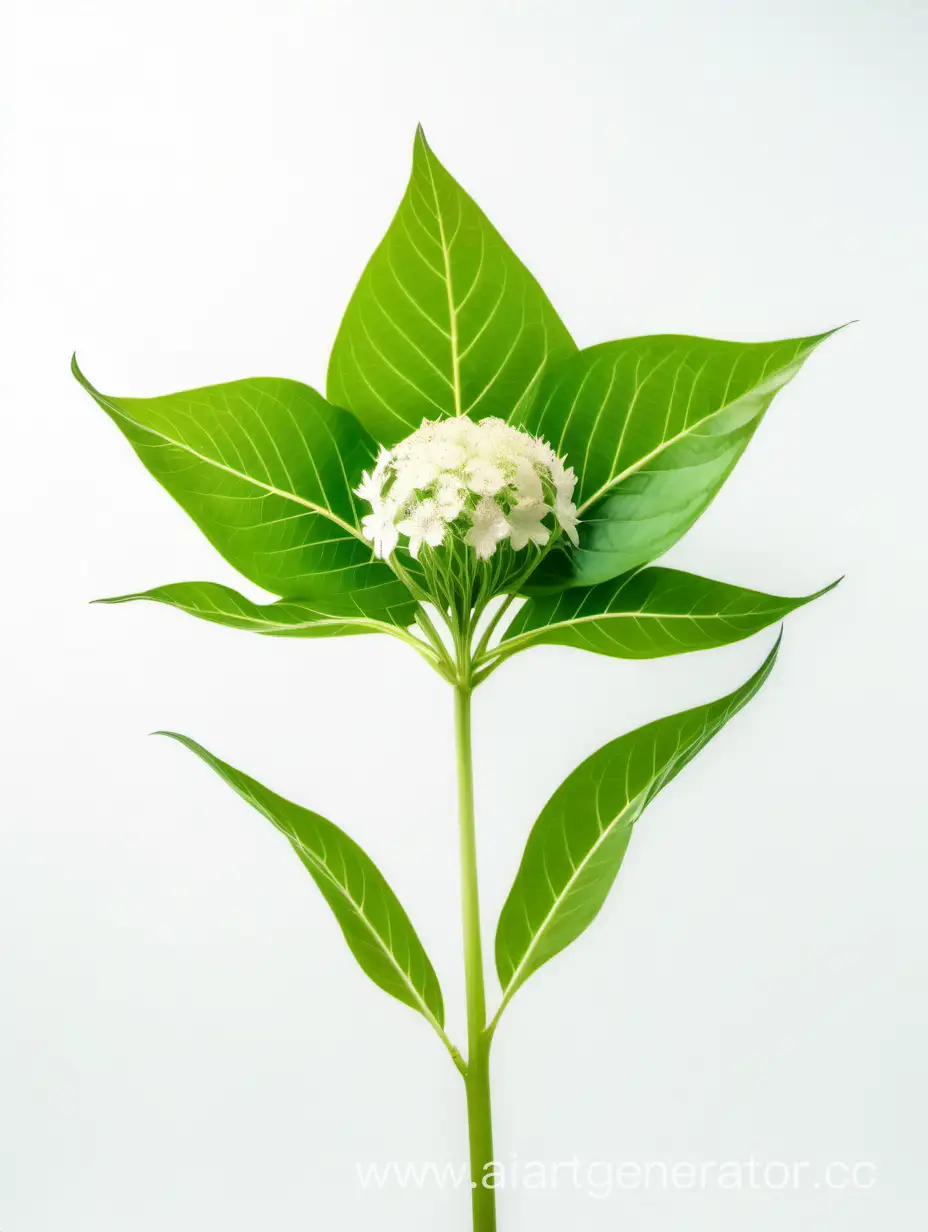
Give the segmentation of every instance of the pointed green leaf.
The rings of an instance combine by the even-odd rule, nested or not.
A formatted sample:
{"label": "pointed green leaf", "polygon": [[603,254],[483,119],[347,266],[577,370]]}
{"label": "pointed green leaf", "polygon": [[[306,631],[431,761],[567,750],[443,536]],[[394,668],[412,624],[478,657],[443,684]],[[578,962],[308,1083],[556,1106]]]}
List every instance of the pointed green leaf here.
{"label": "pointed green leaf", "polygon": [[635,823],[648,803],[760,689],[773,667],[779,645],[779,639],[761,668],[741,687],[722,699],[652,722],[605,745],[571,773],[546,804],[532,830],[514,884],[500,916],[496,940],[496,967],[504,990],[503,1008],[526,979],[583,933],[597,916],[616,878]]}
{"label": "pointed green leaf", "polygon": [[354,841],[327,819],[285,799],[218,758],[190,738],[171,732],[160,732],[188,747],[218,774],[226,783],[285,835],[331,907],[347,943],[362,969],[382,990],[420,1012],[441,1034],[444,1020],[442,995],[435,971],[402,905],[374,863]]}
{"label": "pointed green leaf", "polygon": [[371,547],[360,534],[356,499],[352,491],[377,450],[372,438],[349,413],[328,404],[317,392],[297,382],[278,378],[255,378],[149,399],[114,397],[97,392],[73,361],[74,375],[120,428],[147,469],[183,507],[215,547],[245,577],[271,593],[293,597],[343,591],[391,579],[390,569],[372,559]]}
{"label": "pointed green leaf", "polygon": [[395,633],[410,626],[415,620],[416,602],[402,583],[394,579],[358,590],[346,595],[322,596],[318,599],[282,599],[269,604],[258,604],[228,587],[213,582],[189,582],[164,585],[147,591],[98,600],[99,603],[114,604],[140,600],[150,600],[177,608],[199,618],[226,626],[272,636],[293,637],[329,637],[378,632]]}
{"label": "pointed green leaf", "polygon": [[548,438],[575,469],[578,479],[575,497],[581,514],[580,548],[571,554],[552,553],[533,585],[589,585],[612,579],[660,556],[682,536],[708,506],[746,448],[774,395],[791,379],[827,334],[770,343],[747,344],[684,336],[651,336],[606,343],[581,351],[545,378],[538,400],[525,419],[528,428]]}
{"label": "pointed green leaf", "polygon": [[830,590],[832,585],[810,595],[793,598],[770,595],[671,569],[652,567],[589,588],[577,587],[531,598],[520,610],[502,638],[501,651],[504,656],[537,644],[565,645],[619,658],[638,659],[653,658],[722,646],[746,638]]}
{"label": "pointed green leaf", "polygon": [[539,285],[478,207],[435,157],[419,128],[415,141],[411,179],[395,218],[369,262],[350,301],[332,349],[326,394],[333,403],[350,408],[381,443],[391,445],[406,436],[424,420],[457,415],[510,417],[528,410],[546,366],[575,352],[576,346]]}

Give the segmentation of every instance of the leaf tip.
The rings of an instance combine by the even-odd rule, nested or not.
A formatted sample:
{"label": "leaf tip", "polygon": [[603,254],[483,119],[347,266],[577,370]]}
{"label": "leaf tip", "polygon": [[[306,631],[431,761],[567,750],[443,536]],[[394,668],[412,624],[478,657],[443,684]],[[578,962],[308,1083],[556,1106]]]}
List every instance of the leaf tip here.
{"label": "leaf tip", "polygon": [[177,742],[194,751],[198,751],[199,747],[189,738],[180,733],[166,729],[159,729],[149,733],[150,736],[160,736]]}
{"label": "leaf tip", "polygon": [[413,175],[415,175],[417,167],[419,167],[423,159],[427,160],[431,151],[425,135],[424,129],[420,121],[416,127],[412,152],[412,163]]}
{"label": "leaf tip", "polygon": [[90,389],[89,383],[86,378],[81,369],[78,362],[76,351],[73,351],[70,362],[70,370],[73,377],[86,389]]}
{"label": "leaf tip", "polygon": [[416,125],[413,152],[413,163],[414,169],[419,165],[428,167],[439,161],[427,139],[424,128],[421,122]]}
{"label": "leaf tip", "polygon": [[414,145],[422,148],[427,152],[431,153],[431,148],[427,139],[424,127],[421,121],[417,123],[415,132]]}
{"label": "leaf tip", "polygon": [[97,392],[91,384],[81,369],[78,363],[76,351],[71,354],[70,371],[73,376],[84,389],[94,397],[98,397]]}
{"label": "leaf tip", "polygon": [[791,610],[795,610],[809,604],[822,597],[837,587],[844,579],[846,575],[842,575],[829,583],[813,592],[795,598],[791,600],[794,606]]}
{"label": "leaf tip", "polygon": [[757,673],[758,677],[762,676],[765,678],[772,668],[775,662],[779,652],[783,638],[785,623],[781,621],[778,630],[776,639],[768,654]]}
{"label": "leaf tip", "polygon": [[840,332],[855,324],[859,323],[859,319],[851,319],[820,334],[814,337],[814,341],[813,345],[816,347]]}
{"label": "leaf tip", "polygon": [[826,585],[813,594],[809,596],[809,601],[816,599],[823,596],[836,588],[845,579],[846,575],[842,574],[830,583]]}
{"label": "leaf tip", "polygon": [[153,594],[142,592],[135,592],[120,595],[98,598],[89,601],[91,604],[114,605],[132,602],[137,600],[153,598]]}

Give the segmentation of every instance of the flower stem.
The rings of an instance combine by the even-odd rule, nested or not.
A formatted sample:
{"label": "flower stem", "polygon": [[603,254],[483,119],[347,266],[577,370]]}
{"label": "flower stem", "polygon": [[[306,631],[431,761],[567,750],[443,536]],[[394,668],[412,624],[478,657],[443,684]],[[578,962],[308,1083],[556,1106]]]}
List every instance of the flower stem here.
{"label": "flower stem", "polygon": [[455,687],[455,720],[457,763],[462,906],[468,1039],[468,1058],[466,1084],[474,1232],[496,1232],[495,1190],[484,1185],[493,1157],[489,1056],[490,1042],[486,1034],[486,1011],[477,868],[471,739],[471,688],[469,682],[459,682]]}

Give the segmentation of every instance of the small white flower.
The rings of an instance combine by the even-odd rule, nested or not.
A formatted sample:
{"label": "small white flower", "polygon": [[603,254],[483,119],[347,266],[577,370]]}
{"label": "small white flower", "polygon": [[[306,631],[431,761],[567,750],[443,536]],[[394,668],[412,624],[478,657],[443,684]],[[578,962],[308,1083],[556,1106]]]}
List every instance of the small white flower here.
{"label": "small white flower", "polygon": [[365,537],[373,541],[375,555],[382,559],[387,559],[397,547],[399,536],[395,523],[395,509],[391,502],[381,502],[374,506],[373,512],[362,518],[362,530]]}
{"label": "small white flower", "polygon": [[577,529],[578,513],[576,505],[568,499],[563,499],[559,493],[554,506],[554,514],[559,524],[575,546],[579,546],[579,537]]}
{"label": "small white flower", "polygon": [[374,506],[380,499],[382,490],[382,482],[365,471],[362,475],[361,483],[354,490],[354,494]]}
{"label": "small white flower", "polygon": [[477,457],[465,464],[465,471],[468,477],[468,485],[472,491],[479,495],[486,497],[492,496],[499,492],[506,484],[506,477],[500,466],[484,457]]}
{"label": "small white flower", "polygon": [[438,477],[439,465],[431,458],[426,456],[421,458],[411,458],[407,466],[405,477],[410,486],[416,489],[424,488],[432,483]]}
{"label": "small white flower", "polygon": [[572,467],[565,467],[560,459],[555,459],[555,463],[551,468],[551,476],[554,482],[558,499],[570,503],[577,482],[576,475]]}
{"label": "small white flower", "polygon": [[454,475],[443,474],[440,478],[436,490],[435,498],[443,519],[447,522],[454,521],[462,511],[464,506],[466,491],[465,485]]}
{"label": "small white flower", "polygon": [[438,438],[428,446],[428,458],[442,471],[452,471],[463,465],[467,456],[464,448],[453,440]]}
{"label": "small white flower", "polygon": [[409,537],[409,552],[416,559],[423,542],[432,547],[438,547],[444,539],[446,528],[438,503],[432,499],[425,499],[414,506],[406,519],[399,523],[396,529]]}
{"label": "small white flower", "polygon": [[499,505],[491,497],[486,497],[478,504],[473,512],[473,524],[465,536],[465,542],[475,549],[478,559],[487,560],[495,553],[497,546],[510,533],[510,526]]}
{"label": "small white flower", "polygon": [[541,438],[533,438],[529,446],[529,453],[533,460],[548,468],[553,474],[556,466],[562,468],[563,464],[549,444]]}
{"label": "small white flower", "polygon": [[513,434],[519,436],[520,434],[508,426],[505,421],[497,417],[487,417],[474,426],[479,430],[468,434],[471,451],[483,457],[494,458],[510,442]]}
{"label": "small white flower", "polygon": [[547,543],[550,537],[550,529],[543,524],[543,519],[551,510],[544,503],[527,502],[516,505],[507,515],[511,530],[510,540],[514,550],[522,550],[530,541],[542,547]]}
{"label": "small white flower", "polygon": [[544,494],[541,479],[532,462],[523,458],[516,463],[513,484],[517,494],[517,500],[519,504],[535,504],[544,502]]}

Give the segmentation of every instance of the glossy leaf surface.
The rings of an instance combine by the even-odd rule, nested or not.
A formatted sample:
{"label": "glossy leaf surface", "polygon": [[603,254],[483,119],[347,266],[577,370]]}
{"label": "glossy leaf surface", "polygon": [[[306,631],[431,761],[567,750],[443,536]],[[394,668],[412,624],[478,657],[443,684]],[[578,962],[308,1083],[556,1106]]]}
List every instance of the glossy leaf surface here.
{"label": "glossy leaf surface", "polygon": [[757,692],[774,666],[779,640],[759,670],[741,687],[721,699],[648,724],[605,745],[571,773],[546,804],[532,830],[514,884],[500,916],[496,940],[496,967],[504,990],[504,1006],[526,979],[583,933],[597,916],[619,871],[634,825],[646,806]]}
{"label": "glossy leaf surface", "polygon": [[255,378],[148,399],[115,397],[97,392],[73,362],[74,374],[122,431],[147,469],[188,513],[219,552],[244,576],[271,593],[293,597],[343,591],[391,579],[390,569],[372,559],[371,547],[360,536],[356,499],[352,492],[375,452],[375,443],[352,415],[327,403],[317,392],[297,382],[275,378]]}
{"label": "glossy leaf surface", "polygon": [[546,366],[575,352],[576,346],[539,285],[475,203],[434,156],[420,128],[415,139],[411,179],[393,222],[370,260],[349,303],[333,347],[327,381],[327,396],[333,403],[348,407],[381,443],[390,445],[405,437],[424,420],[456,415],[509,417],[527,411]]}
{"label": "glossy leaf surface", "polygon": [[548,438],[579,476],[575,498],[581,513],[580,548],[570,554],[552,553],[534,584],[590,585],[616,577],[657,558],[679,540],[710,503],[746,448],[774,395],[794,376],[808,356],[828,334],[771,343],[740,343],[685,336],[663,335],[608,342],[579,352],[545,379],[537,402],[526,417],[527,427]]}
{"label": "glossy leaf surface", "polygon": [[172,732],[160,732],[190,749],[287,838],[328,903],[356,960],[372,981],[389,994],[421,1013],[440,1029],[444,1019],[442,995],[434,969],[403,907],[374,863],[359,846],[329,820],[283,798],[215,756],[192,739]]}
{"label": "glossy leaf surface", "polygon": [[749,637],[832,588],[797,598],[774,596],[671,569],[654,566],[589,588],[576,587],[528,599],[502,637],[503,654],[540,644],[565,645],[619,658],[640,659],[653,658],[722,646]]}
{"label": "glossy leaf surface", "polygon": [[265,635],[289,637],[329,637],[378,632],[390,633],[410,626],[415,620],[416,604],[403,584],[394,579],[344,595],[324,596],[317,599],[283,599],[267,604],[258,604],[225,585],[209,582],[187,582],[164,585],[145,591],[96,601],[111,604],[148,600],[168,605],[204,620]]}

